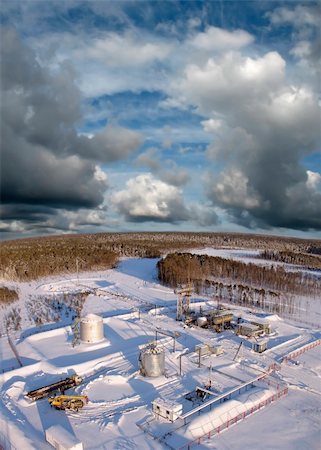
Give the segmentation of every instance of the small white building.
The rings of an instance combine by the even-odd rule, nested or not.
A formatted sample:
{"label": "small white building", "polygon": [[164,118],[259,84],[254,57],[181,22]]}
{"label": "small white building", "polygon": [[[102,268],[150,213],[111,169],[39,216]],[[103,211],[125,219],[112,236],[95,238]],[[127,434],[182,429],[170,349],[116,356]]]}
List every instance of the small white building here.
{"label": "small white building", "polygon": [[53,446],[57,450],[83,450],[83,446],[82,442],[78,440],[76,436],[75,436],[60,425],[53,425],[45,431],[45,435],[47,442]]}
{"label": "small white building", "polygon": [[152,402],[152,409],[155,415],[159,416],[173,422],[182,414],[183,408],[181,404],[172,401],[164,400],[160,398],[158,398]]}
{"label": "small white building", "polygon": [[262,340],[255,342],[252,344],[252,348],[255,352],[259,353],[263,353],[267,348],[268,340],[264,339],[265,340]]}

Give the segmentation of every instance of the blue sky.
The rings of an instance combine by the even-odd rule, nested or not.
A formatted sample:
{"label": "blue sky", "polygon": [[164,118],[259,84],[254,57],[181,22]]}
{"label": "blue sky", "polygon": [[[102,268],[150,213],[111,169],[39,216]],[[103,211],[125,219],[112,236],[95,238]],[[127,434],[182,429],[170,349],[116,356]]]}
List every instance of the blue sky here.
{"label": "blue sky", "polygon": [[320,1],[276,1],[60,1],[2,1],[1,15],[2,59],[1,75],[2,103],[1,119],[2,125],[2,235],[4,239],[41,234],[143,230],[233,231],[291,235],[302,237],[321,237],[320,82]]}

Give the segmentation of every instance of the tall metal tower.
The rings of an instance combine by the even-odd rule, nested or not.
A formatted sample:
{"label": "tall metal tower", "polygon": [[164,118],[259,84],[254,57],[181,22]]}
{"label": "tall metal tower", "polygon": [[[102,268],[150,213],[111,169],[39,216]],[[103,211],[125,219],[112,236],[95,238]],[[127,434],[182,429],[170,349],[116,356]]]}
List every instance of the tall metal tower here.
{"label": "tall metal tower", "polygon": [[179,289],[175,291],[178,295],[177,300],[177,311],[176,320],[181,321],[183,320],[185,316],[189,313],[190,309],[190,299],[192,294],[193,288],[190,282],[186,287]]}

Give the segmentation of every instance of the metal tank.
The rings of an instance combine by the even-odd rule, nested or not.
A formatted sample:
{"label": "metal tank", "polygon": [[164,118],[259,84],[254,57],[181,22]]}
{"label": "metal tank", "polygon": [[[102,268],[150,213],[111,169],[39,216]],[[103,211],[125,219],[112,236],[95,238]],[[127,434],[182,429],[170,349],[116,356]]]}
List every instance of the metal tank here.
{"label": "metal tank", "polygon": [[203,317],[198,317],[197,320],[197,325],[200,327],[205,327],[208,323],[207,317],[205,317],[201,316]]}
{"label": "metal tank", "polygon": [[155,377],[164,375],[165,371],[165,351],[163,347],[154,343],[149,343],[145,348],[141,350],[139,357],[140,371],[143,376],[151,377]]}
{"label": "metal tank", "polygon": [[89,314],[81,319],[80,322],[80,340],[85,343],[94,343],[102,341],[104,338],[103,320],[100,316],[93,314]]}

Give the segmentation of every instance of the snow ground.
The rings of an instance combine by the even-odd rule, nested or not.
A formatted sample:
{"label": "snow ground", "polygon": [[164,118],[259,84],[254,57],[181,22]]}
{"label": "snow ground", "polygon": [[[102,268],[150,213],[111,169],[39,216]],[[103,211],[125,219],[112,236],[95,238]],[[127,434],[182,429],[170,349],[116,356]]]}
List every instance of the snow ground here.
{"label": "snow ground", "polygon": [[[184,327],[175,320],[176,296],[173,290],[160,285],[156,279],[156,259],[124,259],[117,269],[91,273],[52,278],[30,283],[19,283],[20,299],[18,303],[23,314],[24,302],[31,296],[54,296],[91,289],[93,293],[86,298],[82,314],[93,313],[103,316],[105,342],[72,346],[71,317],[63,317],[61,321],[35,328],[26,315],[22,315],[23,332],[11,335],[24,366],[20,369],[4,335],[0,340],[1,369],[0,382],[0,446],[22,449],[34,448],[38,450],[52,448],[45,442],[44,431],[51,425],[60,424],[83,442],[85,449],[164,449],[166,444],[153,439],[138,426],[151,419],[151,402],[159,397],[183,403],[183,412],[189,411],[194,405],[183,396],[211,380],[213,393],[222,394],[252,379],[274,362],[280,363],[285,354],[321,337],[320,330],[302,326],[275,316],[268,316],[274,333],[269,337],[269,350],[262,354],[252,352],[250,342],[228,330],[218,334],[206,329]],[[289,385],[289,394],[209,441],[203,441],[201,447],[224,450],[252,448],[257,449],[317,449],[321,445],[319,428],[321,407],[321,345],[297,358],[299,364],[282,365],[281,371],[275,374],[273,378]],[[57,411],[50,408],[46,399],[31,403],[24,398],[27,391],[72,374],[77,373],[84,377],[84,382],[74,390],[78,394],[89,395],[89,404],[77,413]],[[154,339],[156,329],[179,332],[174,352],[171,337],[158,336],[166,351],[166,376],[155,378],[143,378],[138,371],[139,347]],[[204,356],[198,368],[198,356],[194,353],[182,358],[182,376],[179,376],[179,355],[186,349],[194,350],[196,344],[210,341],[224,346],[223,356]],[[150,425],[150,431],[162,435],[171,430],[171,425],[154,421]],[[235,315],[251,321],[253,314],[249,310],[233,305],[227,305]],[[194,298],[196,308],[214,307],[213,302],[205,298]],[[239,355],[241,362],[232,361],[242,339],[243,345]],[[320,311],[320,300],[314,309]],[[140,319],[136,310],[140,307]],[[246,251],[250,257],[254,252]],[[11,371],[12,364],[17,364]]]}

